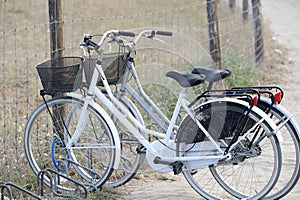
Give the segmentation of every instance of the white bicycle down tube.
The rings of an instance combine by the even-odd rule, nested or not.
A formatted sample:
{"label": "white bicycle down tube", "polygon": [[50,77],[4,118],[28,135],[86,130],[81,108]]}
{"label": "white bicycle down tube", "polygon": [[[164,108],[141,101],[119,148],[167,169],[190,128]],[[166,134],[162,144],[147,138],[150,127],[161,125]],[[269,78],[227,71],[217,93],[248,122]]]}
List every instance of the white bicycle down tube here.
{"label": "white bicycle down tube", "polygon": [[[166,135],[161,133],[146,129],[135,117],[133,117],[129,110],[113,96],[112,95],[112,99],[108,100],[102,92],[97,88],[96,87],[95,94],[101,101],[116,117],[139,141],[141,143],[147,148],[151,149],[155,150],[154,149],[144,136],[140,133],[140,131],[144,132],[144,133],[156,136],[156,137],[165,138]],[[129,118],[137,127],[137,128],[132,125],[126,118],[126,117],[130,117]],[[119,109],[115,107],[111,101],[113,101],[119,108]],[[120,110],[122,110],[122,114]]]}
{"label": "white bicycle down tube", "polygon": [[[103,84],[110,99],[109,99],[96,87],[94,91],[96,96],[120,121],[139,141],[142,145],[143,145],[148,149],[154,152],[156,152],[157,156],[159,155],[157,151],[147,140],[140,132],[141,130],[141,132],[161,138],[165,138],[166,136],[165,134],[150,130],[145,128],[130,112],[119,100],[115,98],[111,91],[110,87],[106,79],[102,79]],[[105,77],[105,74],[103,70],[100,66],[96,64],[96,67],[100,74],[100,77]],[[130,123],[126,118],[128,117],[131,122],[133,122],[134,123]],[[137,127],[133,126],[132,124],[136,125]]]}

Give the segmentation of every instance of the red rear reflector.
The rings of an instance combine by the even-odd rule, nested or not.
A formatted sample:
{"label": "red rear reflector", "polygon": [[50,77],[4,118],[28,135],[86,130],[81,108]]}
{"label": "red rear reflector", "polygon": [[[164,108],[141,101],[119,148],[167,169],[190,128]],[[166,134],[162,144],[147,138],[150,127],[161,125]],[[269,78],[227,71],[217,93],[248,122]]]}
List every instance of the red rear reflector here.
{"label": "red rear reflector", "polygon": [[273,96],[274,98],[274,102],[275,104],[279,104],[281,102],[282,98],[282,92],[280,91],[276,91],[278,92],[275,92]]}
{"label": "red rear reflector", "polygon": [[254,97],[253,95],[249,102],[250,105],[252,106],[256,106],[258,103],[258,96],[255,95]]}

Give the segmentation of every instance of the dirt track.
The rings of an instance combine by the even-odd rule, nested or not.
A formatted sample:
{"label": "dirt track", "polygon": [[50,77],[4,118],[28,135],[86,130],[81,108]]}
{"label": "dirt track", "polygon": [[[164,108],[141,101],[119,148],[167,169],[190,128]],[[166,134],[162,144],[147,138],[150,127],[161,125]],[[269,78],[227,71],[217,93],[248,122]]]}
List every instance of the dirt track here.
{"label": "dirt track", "polygon": [[[286,63],[288,70],[283,76],[285,81],[282,81],[281,86],[285,91],[284,106],[293,113],[297,121],[300,122],[300,106],[296,105],[300,96],[300,55],[300,24],[298,21],[300,18],[300,0],[275,0],[271,1],[267,0],[262,0],[263,7],[264,21],[270,21],[271,28],[274,32],[274,39],[285,48],[279,50],[288,55]],[[180,197],[180,199],[199,199],[199,196],[192,190],[184,179],[182,175],[176,176],[169,174],[162,174],[154,178],[144,177],[140,180],[133,180],[125,186],[119,188],[121,194],[123,199],[174,199]],[[283,199],[288,199],[290,200],[300,198],[300,184],[298,184],[290,194]]]}

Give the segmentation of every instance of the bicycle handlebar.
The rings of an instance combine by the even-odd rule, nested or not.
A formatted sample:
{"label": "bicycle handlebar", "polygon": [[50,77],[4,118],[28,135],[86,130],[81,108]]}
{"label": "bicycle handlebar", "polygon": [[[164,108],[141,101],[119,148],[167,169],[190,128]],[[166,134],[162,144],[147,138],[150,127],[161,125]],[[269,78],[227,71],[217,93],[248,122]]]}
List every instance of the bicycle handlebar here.
{"label": "bicycle handlebar", "polygon": [[101,47],[96,43],[91,40],[91,38],[86,38],[85,36],[84,41],[84,43],[88,46],[92,46],[93,48],[97,50],[98,49]]}
{"label": "bicycle handlebar", "polygon": [[[102,46],[106,38],[109,37],[113,39],[112,41],[124,46],[130,49],[132,49],[136,43],[140,40],[141,37],[152,38],[153,38],[157,35],[168,36],[173,36],[173,32],[154,30],[147,30],[141,31],[138,35],[133,32],[114,30],[109,30],[104,33],[101,38],[100,42],[98,44],[94,42],[91,40],[93,36],[89,34],[84,34],[84,44],[79,46],[81,47],[86,46],[90,46],[97,50]],[[128,42],[125,40],[118,38],[118,36],[122,36],[135,37],[135,38],[132,42]]]}
{"label": "bicycle handlebar", "polygon": [[123,36],[134,37],[137,35],[135,33],[131,32],[123,31],[119,31],[119,34],[117,35]]}
{"label": "bicycle handlebar", "polygon": [[164,31],[156,31],[157,36],[158,35],[169,36],[173,36],[173,33],[172,32]]}
{"label": "bicycle handlebar", "polygon": [[[145,30],[141,32],[136,36],[136,37],[134,41],[135,45],[137,43],[139,39],[143,36],[145,36],[148,38],[153,38],[157,35],[167,36],[171,36],[174,34],[171,32],[166,31],[152,30]],[[149,36],[146,36],[147,34]]]}

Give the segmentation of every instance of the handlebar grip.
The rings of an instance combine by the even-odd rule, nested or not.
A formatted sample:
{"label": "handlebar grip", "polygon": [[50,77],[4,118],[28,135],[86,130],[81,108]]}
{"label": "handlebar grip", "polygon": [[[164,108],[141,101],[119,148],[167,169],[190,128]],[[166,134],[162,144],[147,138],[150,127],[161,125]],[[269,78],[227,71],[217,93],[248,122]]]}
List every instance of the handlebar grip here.
{"label": "handlebar grip", "polygon": [[173,36],[173,33],[172,32],[164,31],[156,31],[157,36],[158,35],[169,36]]}
{"label": "handlebar grip", "polygon": [[120,30],[118,35],[131,37],[135,37],[136,36],[134,32],[121,31]]}
{"label": "handlebar grip", "polygon": [[101,47],[99,45],[91,40],[87,39],[88,40],[85,40],[86,45],[94,47],[95,49],[99,49]]}

